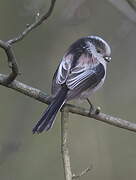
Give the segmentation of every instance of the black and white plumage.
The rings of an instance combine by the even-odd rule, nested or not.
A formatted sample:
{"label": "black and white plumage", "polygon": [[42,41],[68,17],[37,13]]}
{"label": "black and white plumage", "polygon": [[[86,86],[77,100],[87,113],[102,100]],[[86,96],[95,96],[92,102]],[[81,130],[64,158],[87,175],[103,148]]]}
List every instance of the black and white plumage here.
{"label": "black and white plumage", "polygon": [[40,119],[36,125],[33,130],[33,133],[38,132],[36,133],[40,133],[44,130],[49,130],[52,126],[56,115],[59,110],[66,101],[77,98],[84,99],[85,99],[93,93],[103,85],[106,75],[106,65],[110,60],[111,50],[108,44],[101,38],[97,36],[88,36],[78,40],[72,44],[63,57],[54,75],[52,83],[52,93],[53,99],[51,103],[48,107],[43,114],[41,119]]}

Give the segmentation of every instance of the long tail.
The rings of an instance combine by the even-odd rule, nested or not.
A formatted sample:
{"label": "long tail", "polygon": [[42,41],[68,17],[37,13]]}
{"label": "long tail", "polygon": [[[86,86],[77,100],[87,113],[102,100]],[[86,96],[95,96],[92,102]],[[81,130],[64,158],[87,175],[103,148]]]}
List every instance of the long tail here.
{"label": "long tail", "polygon": [[35,127],[34,127],[32,131],[34,132],[32,133],[40,133],[45,130],[48,131],[53,125],[53,123],[55,119],[57,113],[63,104],[64,104],[68,90],[67,87],[62,87],[61,89],[56,96],[52,101],[50,105],[48,107],[43,114],[41,118],[37,123]]}

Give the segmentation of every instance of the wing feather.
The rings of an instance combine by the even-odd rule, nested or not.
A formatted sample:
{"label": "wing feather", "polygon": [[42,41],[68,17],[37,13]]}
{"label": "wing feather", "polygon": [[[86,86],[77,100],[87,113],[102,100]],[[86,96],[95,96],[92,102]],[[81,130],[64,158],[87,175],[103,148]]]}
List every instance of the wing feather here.
{"label": "wing feather", "polygon": [[69,56],[64,56],[58,68],[58,70],[56,78],[56,83],[61,84],[65,83],[66,80],[70,72],[71,66],[72,61],[73,57],[72,55],[67,55]]}
{"label": "wing feather", "polygon": [[[52,94],[55,94],[58,89],[61,88],[61,85],[66,84],[70,91],[69,92],[69,96],[73,96],[75,94],[81,93],[85,90],[92,87],[92,88],[96,86],[101,80],[104,76],[105,74],[105,70],[103,66],[93,54],[90,53],[92,52],[86,53],[87,52],[82,53],[79,57],[79,52],[78,52],[74,54],[69,52],[65,54],[60,64],[59,65],[57,70],[54,75],[52,87]],[[76,92],[73,92],[73,90],[76,90]]]}

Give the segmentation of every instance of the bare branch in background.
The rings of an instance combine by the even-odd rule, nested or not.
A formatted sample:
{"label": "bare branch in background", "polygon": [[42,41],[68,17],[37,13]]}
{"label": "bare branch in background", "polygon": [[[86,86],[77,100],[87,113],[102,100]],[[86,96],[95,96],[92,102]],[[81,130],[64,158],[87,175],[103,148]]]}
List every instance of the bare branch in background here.
{"label": "bare branch in background", "polygon": [[39,14],[38,17],[36,14],[37,17],[35,22],[30,25],[27,25],[27,28],[18,36],[8,41],[9,44],[12,44],[17,42],[21,40],[30,32],[41,24],[47,19],[48,19],[52,12],[54,8],[56,0],[51,0],[50,8],[49,8],[48,12],[44,13],[40,18]]}
{"label": "bare branch in background", "polygon": [[69,113],[67,107],[65,107],[62,109],[61,116],[61,147],[62,157],[64,170],[65,180],[72,180],[72,176],[71,165],[69,152],[68,143],[68,129]]}
{"label": "bare branch in background", "polygon": [[136,23],[136,8],[134,8],[135,6],[134,7],[135,0],[116,0],[118,1],[114,0],[108,0],[121,12],[129,19],[133,22]]}
{"label": "bare branch in background", "polygon": [[65,180],[68,180],[77,179],[89,172],[92,168],[92,166],[90,166],[84,170],[78,175],[72,174],[71,165],[69,150],[69,146],[68,148],[69,142],[69,134],[68,132],[69,110],[67,106],[64,106],[61,111],[61,148],[62,156],[64,171]]}
{"label": "bare branch in background", "polygon": [[10,84],[17,76],[19,72],[19,70],[16,62],[16,58],[14,54],[14,51],[12,49],[12,44],[13,44],[21,40],[30,32],[45,21],[51,14],[53,10],[56,0],[51,0],[51,4],[47,13],[44,13],[41,17],[39,16],[34,23],[30,25],[18,36],[14,38],[7,41],[4,41],[0,40],[0,47],[4,49],[8,59],[8,62],[9,66],[12,70],[12,71],[7,77],[6,75],[4,79],[3,77],[3,82],[1,83],[6,84]]}
{"label": "bare branch in background", "polygon": [[5,84],[8,84],[12,82],[17,76],[19,71],[18,68],[16,61],[16,59],[13,51],[12,48],[8,42],[3,42],[5,41],[0,40],[0,47],[3,48],[7,56],[9,68],[11,68],[12,72],[7,76],[6,75],[4,79],[3,77],[3,82],[1,83]]}
{"label": "bare branch in background", "polygon": [[136,12],[136,1],[134,0],[126,0],[133,10]]}
{"label": "bare branch in background", "polygon": [[79,175],[75,175],[75,173],[72,177],[72,179],[78,179],[83,176],[87,173],[92,170],[93,166],[91,164],[90,166],[83,170]]}

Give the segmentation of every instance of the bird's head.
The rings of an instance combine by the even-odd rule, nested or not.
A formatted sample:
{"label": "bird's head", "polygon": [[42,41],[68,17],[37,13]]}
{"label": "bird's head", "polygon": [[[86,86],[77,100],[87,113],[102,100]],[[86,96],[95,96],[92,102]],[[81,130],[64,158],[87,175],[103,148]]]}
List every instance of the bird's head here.
{"label": "bird's head", "polygon": [[96,50],[96,52],[102,56],[106,62],[110,62],[111,58],[111,49],[107,42],[101,38],[97,36],[89,36],[88,39],[89,37],[90,41],[94,46]]}

